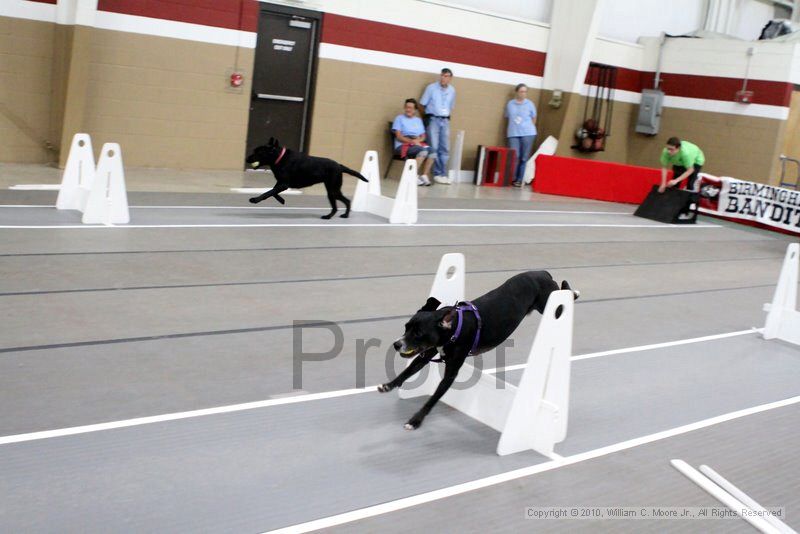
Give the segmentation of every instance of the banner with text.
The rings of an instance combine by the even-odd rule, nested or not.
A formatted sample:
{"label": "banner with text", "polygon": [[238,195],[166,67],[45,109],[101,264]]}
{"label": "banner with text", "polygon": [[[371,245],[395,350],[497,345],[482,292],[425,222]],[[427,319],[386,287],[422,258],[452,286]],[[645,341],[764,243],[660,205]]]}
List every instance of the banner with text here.
{"label": "banner with text", "polygon": [[701,173],[700,193],[701,197],[699,211],[720,216],[754,221],[772,227],[795,233],[800,233],[800,191],[763,184],[744,181],[728,177],[718,177]]}

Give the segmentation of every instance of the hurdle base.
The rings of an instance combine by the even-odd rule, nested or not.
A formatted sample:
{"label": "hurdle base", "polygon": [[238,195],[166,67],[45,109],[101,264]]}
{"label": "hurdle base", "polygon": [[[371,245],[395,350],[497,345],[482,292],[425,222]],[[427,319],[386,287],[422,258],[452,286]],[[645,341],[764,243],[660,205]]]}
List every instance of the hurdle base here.
{"label": "hurdle base", "polygon": [[764,311],[769,311],[763,331],[763,339],[779,339],[800,346],[800,313],[797,309],[798,273],[800,269],[800,244],[794,242],[788,246],[772,302],[764,305]]}
{"label": "hurdle base", "polygon": [[406,161],[395,199],[381,195],[381,178],[379,170],[377,151],[369,150],[365,154],[361,169],[361,173],[369,182],[358,181],[351,207],[352,212],[367,212],[387,219],[390,224],[416,224],[418,215],[417,204],[417,173],[416,160],[410,159]]}

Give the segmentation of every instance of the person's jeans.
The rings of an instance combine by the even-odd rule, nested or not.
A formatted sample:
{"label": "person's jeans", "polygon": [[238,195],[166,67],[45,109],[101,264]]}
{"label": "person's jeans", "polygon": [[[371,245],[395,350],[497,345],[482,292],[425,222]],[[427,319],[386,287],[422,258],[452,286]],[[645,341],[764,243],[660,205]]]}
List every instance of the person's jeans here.
{"label": "person's jeans", "polygon": [[517,152],[518,164],[514,174],[514,182],[522,182],[524,175],[526,162],[529,158],[531,150],[537,136],[508,137],[508,146]]}
{"label": "person's jeans", "polygon": [[436,155],[433,171],[435,176],[447,176],[447,164],[449,157],[449,131],[450,127],[449,120],[435,117],[430,117],[430,121],[428,125],[428,130],[427,141],[431,148],[431,153]]}

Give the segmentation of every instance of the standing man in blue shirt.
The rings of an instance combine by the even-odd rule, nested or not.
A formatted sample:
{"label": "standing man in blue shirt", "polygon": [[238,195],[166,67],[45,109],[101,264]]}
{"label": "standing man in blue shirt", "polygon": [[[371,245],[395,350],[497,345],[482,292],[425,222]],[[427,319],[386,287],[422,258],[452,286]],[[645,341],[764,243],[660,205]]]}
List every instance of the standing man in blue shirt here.
{"label": "standing man in blue shirt", "polygon": [[449,184],[453,181],[447,175],[447,164],[449,157],[449,141],[450,117],[455,101],[455,89],[450,84],[453,74],[449,68],[442,68],[439,81],[429,84],[425,89],[420,101],[427,123],[427,139],[432,151],[436,158],[434,165],[434,181],[441,184]]}

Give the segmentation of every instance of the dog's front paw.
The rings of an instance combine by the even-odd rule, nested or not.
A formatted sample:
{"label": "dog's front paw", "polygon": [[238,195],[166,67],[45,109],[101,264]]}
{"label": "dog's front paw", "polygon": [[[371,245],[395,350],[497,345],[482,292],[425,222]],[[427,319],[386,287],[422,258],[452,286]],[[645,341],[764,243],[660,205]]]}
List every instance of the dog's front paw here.
{"label": "dog's front paw", "polygon": [[333,216],[333,214],[329,214],[327,215],[321,216],[321,219],[326,220],[328,220],[332,218]]}
{"label": "dog's front paw", "polygon": [[279,195],[275,194],[274,197],[281,205],[284,205],[285,203],[285,199],[284,199]]}
{"label": "dog's front paw", "polygon": [[422,425],[423,417],[415,416],[410,419],[404,426],[405,430],[416,430]]}
{"label": "dog's front paw", "polygon": [[340,218],[348,218],[349,216],[349,214],[347,213],[340,215]]}
{"label": "dog's front paw", "polygon": [[390,391],[395,388],[394,387],[387,383],[388,384],[382,384],[377,387],[377,391],[381,393],[385,393]]}
{"label": "dog's front paw", "polygon": [[260,201],[259,197],[251,197],[249,200],[250,203],[256,204],[260,202]]}

